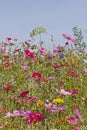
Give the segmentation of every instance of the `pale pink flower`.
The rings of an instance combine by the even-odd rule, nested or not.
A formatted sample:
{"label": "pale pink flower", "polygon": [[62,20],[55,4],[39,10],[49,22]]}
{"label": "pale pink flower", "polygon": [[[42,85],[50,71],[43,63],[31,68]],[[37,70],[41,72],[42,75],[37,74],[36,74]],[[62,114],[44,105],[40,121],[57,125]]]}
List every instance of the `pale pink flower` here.
{"label": "pale pink flower", "polygon": [[56,92],[62,95],[66,95],[64,96],[68,95],[71,95],[72,93],[67,91],[63,89],[59,90],[56,88]]}
{"label": "pale pink flower", "polygon": [[30,67],[28,66],[21,66],[22,69],[26,71],[30,69]]}
{"label": "pale pink flower", "polygon": [[75,108],[74,113],[78,118],[80,122],[84,122],[84,121],[81,114],[80,113],[78,109],[76,109]]}
{"label": "pale pink flower", "polygon": [[85,74],[86,72],[87,74],[87,68],[86,68],[83,70]]}
{"label": "pale pink flower", "polygon": [[75,44],[76,44],[76,40],[70,36],[66,34],[63,34],[63,37],[68,40],[69,40]]}

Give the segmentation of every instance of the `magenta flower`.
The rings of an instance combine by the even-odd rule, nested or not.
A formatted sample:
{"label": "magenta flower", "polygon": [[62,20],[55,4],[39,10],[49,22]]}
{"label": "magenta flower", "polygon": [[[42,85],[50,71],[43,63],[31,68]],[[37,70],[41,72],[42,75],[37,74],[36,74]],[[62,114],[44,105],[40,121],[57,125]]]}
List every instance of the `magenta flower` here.
{"label": "magenta flower", "polygon": [[35,97],[26,97],[25,100],[36,101],[38,99]]}
{"label": "magenta flower", "polygon": [[35,57],[34,53],[29,50],[24,50],[25,54],[29,57],[31,58],[35,58]]}
{"label": "magenta flower", "polygon": [[8,37],[7,38],[8,41],[12,40],[12,38]]}
{"label": "magenta flower", "polygon": [[32,76],[34,79],[40,79],[42,76],[40,73],[34,72],[33,71]]}
{"label": "magenta flower", "polygon": [[78,91],[74,89],[70,91],[72,92],[70,93],[74,94],[78,94]]}
{"label": "magenta flower", "polygon": [[78,118],[77,120],[75,117],[66,116],[66,120],[67,120],[69,124],[74,124],[75,126],[78,122]]}
{"label": "magenta flower", "polygon": [[66,34],[63,34],[63,37],[68,40],[69,40],[75,44],[76,44],[76,40],[70,36]]}
{"label": "magenta flower", "polygon": [[20,93],[18,97],[21,98],[19,97],[24,97],[30,92],[27,90],[25,91],[21,93]]}
{"label": "magenta flower", "polygon": [[29,124],[34,123],[35,124],[41,121],[43,117],[43,114],[41,113],[33,112],[28,115],[30,116],[26,118],[26,124]]}

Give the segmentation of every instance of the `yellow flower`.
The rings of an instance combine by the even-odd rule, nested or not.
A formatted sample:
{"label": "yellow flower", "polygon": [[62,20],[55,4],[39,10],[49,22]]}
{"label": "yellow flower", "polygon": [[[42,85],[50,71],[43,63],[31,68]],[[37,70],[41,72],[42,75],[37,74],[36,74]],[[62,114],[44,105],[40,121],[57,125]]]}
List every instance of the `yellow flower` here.
{"label": "yellow flower", "polygon": [[40,100],[37,102],[37,105],[43,105],[44,103],[44,101]]}
{"label": "yellow flower", "polygon": [[57,98],[52,101],[55,103],[64,103],[64,100],[60,98]]}

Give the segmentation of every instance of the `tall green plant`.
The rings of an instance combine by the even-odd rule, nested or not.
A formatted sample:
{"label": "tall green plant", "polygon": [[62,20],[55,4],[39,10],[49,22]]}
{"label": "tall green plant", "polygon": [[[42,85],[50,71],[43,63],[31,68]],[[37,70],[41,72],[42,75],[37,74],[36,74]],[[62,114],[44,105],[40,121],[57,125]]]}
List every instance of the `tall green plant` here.
{"label": "tall green plant", "polygon": [[86,46],[86,44],[83,40],[84,38],[82,32],[83,31],[76,26],[74,26],[72,30],[75,37],[75,39],[77,43],[77,48],[80,50],[84,50]]}
{"label": "tall green plant", "polygon": [[38,34],[39,36],[40,47],[41,45],[42,47],[43,42],[41,38],[41,34],[44,33],[46,34],[47,32],[45,28],[43,27],[38,27],[34,29],[30,32],[30,36],[32,40],[35,40],[35,38]]}

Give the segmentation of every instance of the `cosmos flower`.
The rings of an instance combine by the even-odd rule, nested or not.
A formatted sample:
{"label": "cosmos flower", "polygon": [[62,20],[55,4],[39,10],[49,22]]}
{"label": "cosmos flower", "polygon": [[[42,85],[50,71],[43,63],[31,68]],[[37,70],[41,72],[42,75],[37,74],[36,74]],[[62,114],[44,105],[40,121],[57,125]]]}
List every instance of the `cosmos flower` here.
{"label": "cosmos flower", "polygon": [[21,66],[22,69],[26,71],[30,69],[30,67],[28,66]]}
{"label": "cosmos flower", "polygon": [[84,121],[81,114],[80,113],[78,109],[76,109],[75,108],[74,113],[78,118],[80,122],[84,122]]}
{"label": "cosmos flower", "polygon": [[32,76],[34,79],[40,79],[42,77],[40,73],[34,72],[33,71]]}
{"label": "cosmos flower", "polygon": [[35,124],[39,122],[43,119],[43,114],[42,113],[32,112],[28,115],[30,116],[26,118],[26,124],[30,124],[34,123]]}
{"label": "cosmos flower", "polygon": [[35,58],[35,57],[34,53],[29,50],[24,50],[25,54],[29,57],[31,58]]}
{"label": "cosmos flower", "polygon": [[63,37],[68,40],[69,40],[75,44],[76,44],[76,40],[70,36],[66,34],[63,34]]}
{"label": "cosmos flower", "polygon": [[7,38],[8,41],[12,40],[12,38],[8,37]]}
{"label": "cosmos flower", "polygon": [[21,98],[19,97],[24,97],[30,92],[27,90],[25,91],[24,91],[21,93],[20,93],[18,97]]}
{"label": "cosmos flower", "polygon": [[67,91],[63,89],[59,90],[56,88],[56,92],[62,95],[66,95],[64,96],[68,95],[71,95],[72,93]]}
{"label": "cosmos flower", "polygon": [[6,61],[3,65],[5,66],[3,67],[9,67],[11,65],[7,62]]}

